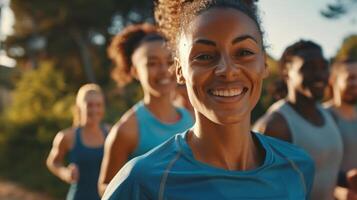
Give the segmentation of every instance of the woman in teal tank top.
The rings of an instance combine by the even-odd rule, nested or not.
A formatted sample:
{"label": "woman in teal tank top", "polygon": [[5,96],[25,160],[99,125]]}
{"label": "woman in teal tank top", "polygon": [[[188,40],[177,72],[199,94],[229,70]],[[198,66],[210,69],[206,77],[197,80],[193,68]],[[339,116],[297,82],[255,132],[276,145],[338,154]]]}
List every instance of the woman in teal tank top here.
{"label": "woman in teal tank top", "polygon": [[[53,145],[47,160],[47,165],[50,171],[64,181],[71,184],[69,191],[66,200],[98,200],[100,199],[97,188],[97,184],[103,153],[104,141],[109,127],[100,126],[104,115],[104,98],[101,90],[99,86],[95,84],[86,84],[79,89],[76,100],[76,107],[78,112],[75,118],[73,127],[61,131],[54,137]],[[65,158],[68,157],[69,164],[65,165]]]}
{"label": "woman in teal tank top", "polygon": [[165,45],[165,40],[152,25],[146,24],[130,25],[117,35],[113,39],[108,50],[109,56],[113,61],[116,66],[113,72],[113,76],[120,86],[124,86],[132,81],[132,79],[138,80],[141,84],[144,96],[142,100],[125,113],[112,129],[106,142],[103,160],[98,184],[100,192],[104,193],[106,186],[125,163],[132,158],[142,154],[157,146],[177,133],[183,132],[192,126],[193,122],[192,117],[187,110],[175,107],[172,102],[176,83],[174,74],[170,73],[169,69],[173,64],[171,52]]}
{"label": "woman in teal tank top", "polygon": [[250,131],[251,113],[260,97],[263,80],[267,75],[266,57],[261,29],[255,11],[255,1],[239,0],[200,0],[190,1],[158,0],[156,6],[155,15],[162,32],[166,35],[177,53],[175,58],[177,79],[180,84],[186,84],[188,95],[194,109],[196,122],[191,129],[170,139],[163,144],[146,154],[137,157],[128,162],[112,180],[103,196],[103,200],[129,200],[156,199],[161,200],[172,199],[189,200],[193,199],[216,200],[245,200],[254,199],[277,200],[299,200],[308,198],[313,180],[313,164],[311,158],[302,150],[290,144]]}

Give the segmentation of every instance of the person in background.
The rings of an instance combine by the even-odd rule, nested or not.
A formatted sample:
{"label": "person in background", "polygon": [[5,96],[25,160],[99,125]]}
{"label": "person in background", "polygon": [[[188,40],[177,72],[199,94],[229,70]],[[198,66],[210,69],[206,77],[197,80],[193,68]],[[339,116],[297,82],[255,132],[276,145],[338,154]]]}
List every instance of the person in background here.
{"label": "person in background", "polygon": [[[79,90],[76,99],[76,110],[74,118],[74,126],[60,131],[54,138],[53,145],[46,162],[48,169],[62,180],[71,185],[66,200],[99,200],[100,198],[97,188],[97,182],[103,155],[103,146],[108,131],[110,127],[101,123],[104,116],[105,111],[104,97],[101,88],[95,84],[85,84]],[[65,165],[65,159],[67,155],[69,164]]]}
{"label": "person in background", "polygon": [[[354,196],[357,200],[357,190],[351,189],[357,187],[356,177],[357,165],[357,108],[355,107],[357,103],[357,58],[351,58],[353,57],[335,61],[331,68],[331,75],[329,81],[332,94],[332,99],[328,102],[324,104],[333,117],[341,133],[344,145],[344,152],[340,172],[339,186],[340,185],[345,188],[349,188],[349,191],[339,188],[336,192],[338,193],[339,199],[343,199],[347,196]],[[351,174],[348,177],[347,174]]]}
{"label": "person in background", "polygon": [[174,76],[169,70],[173,63],[171,51],[167,48],[165,38],[157,32],[154,26],[147,24],[139,24],[129,26],[113,38],[108,50],[109,56],[116,65],[113,74],[115,79],[121,87],[129,83],[134,79],[138,80],[141,84],[144,96],[142,100],[135,105],[125,113],[112,129],[105,143],[105,151],[99,179],[98,183],[99,191],[103,194],[107,185],[115,175],[127,161],[135,157],[143,154],[160,144],[174,135],[187,129],[192,126],[193,120],[190,114],[186,109],[175,107],[172,102],[172,96],[174,95],[176,84]]}
{"label": "person in background", "polygon": [[280,60],[280,69],[287,87],[287,96],[272,105],[264,116],[258,120],[254,126],[254,130],[265,134],[291,143],[306,150],[311,156],[315,163],[315,175],[311,198],[313,200],[332,200],[334,197],[333,192],[336,185],[337,177],[343,153],[343,146],[339,131],[336,125],[328,111],[322,108],[319,102],[324,96],[324,91],[327,85],[329,76],[329,71],[328,64],[323,55],[321,47],[312,41],[300,40],[286,48]]}
{"label": "person in background", "polygon": [[257,19],[254,4],[235,0],[203,0],[187,1],[157,0],[155,15],[161,30],[169,39],[171,46],[177,54],[175,58],[177,79],[179,84],[186,84],[189,99],[194,108],[196,121],[193,127],[182,133],[177,135],[147,154],[137,157],[126,164],[112,180],[103,196],[103,200],[130,199],[209,199],[307,199],[311,187],[313,175],[313,163],[310,157],[302,150],[290,144],[251,131],[250,123],[252,110],[260,98],[263,79],[267,76],[266,57],[260,25]]}

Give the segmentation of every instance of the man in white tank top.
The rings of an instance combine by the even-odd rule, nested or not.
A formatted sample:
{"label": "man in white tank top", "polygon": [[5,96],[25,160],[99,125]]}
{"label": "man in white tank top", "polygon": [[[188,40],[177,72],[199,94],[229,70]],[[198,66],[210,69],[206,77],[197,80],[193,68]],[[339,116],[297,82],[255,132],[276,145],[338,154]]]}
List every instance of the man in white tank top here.
{"label": "man in white tank top", "polygon": [[[341,133],[344,145],[344,153],[340,171],[339,184],[343,187],[339,187],[335,192],[340,199],[344,199],[348,196],[354,196],[357,200],[357,192],[352,189],[357,187],[357,173],[353,173],[353,171],[357,171],[357,158],[356,154],[357,150],[357,111],[356,107],[357,101],[357,58],[350,57],[336,62],[332,65],[329,84],[330,83],[332,95],[333,98],[328,102],[325,105],[332,115]],[[355,177],[351,176],[347,178],[345,174],[354,174]],[[348,187],[350,190],[344,189]]]}
{"label": "man in white tank top", "polygon": [[321,47],[313,42],[301,40],[290,46],[284,52],[280,61],[281,72],[287,87],[287,94],[286,98],[277,102],[269,108],[268,112],[255,124],[255,130],[262,133],[281,139],[294,144],[304,149],[313,159],[315,163],[315,175],[311,195],[311,200],[330,200],[334,199],[333,191],[336,185],[337,177],[342,157],[343,149],[342,140],[337,127],[332,118],[327,111],[322,108],[318,102],[324,96],[324,90],[327,85],[329,72],[327,63],[323,56]]}

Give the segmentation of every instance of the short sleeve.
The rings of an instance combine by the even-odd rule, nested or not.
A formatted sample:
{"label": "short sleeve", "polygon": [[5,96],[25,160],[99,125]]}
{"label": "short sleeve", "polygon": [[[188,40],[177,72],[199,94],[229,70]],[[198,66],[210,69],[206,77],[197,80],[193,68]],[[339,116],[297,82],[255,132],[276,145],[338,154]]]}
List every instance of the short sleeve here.
{"label": "short sleeve", "polygon": [[135,159],[130,161],[125,165],[123,167],[116,175],[109,184],[102,198],[102,200],[135,200],[139,200],[140,198],[140,188],[136,178],[135,165],[136,164]]}

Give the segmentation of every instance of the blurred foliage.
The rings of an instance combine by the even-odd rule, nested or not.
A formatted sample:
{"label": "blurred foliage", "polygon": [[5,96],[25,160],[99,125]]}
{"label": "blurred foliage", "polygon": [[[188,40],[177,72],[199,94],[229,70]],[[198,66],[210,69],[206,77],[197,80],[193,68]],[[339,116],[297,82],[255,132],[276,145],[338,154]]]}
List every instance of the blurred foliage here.
{"label": "blurred foliage", "polygon": [[0,176],[14,180],[36,189],[48,192],[55,196],[61,196],[65,190],[65,185],[49,173],[45,165],[45,159],[51,146],[52,140],[57,131],[62,127],[70,126],[71,120],[71,107],[74,101],[74,95],[66,91],[66,86],[63,73],[54,69],[52,61],[41,61],[37,69],[32,71],[26,72],[16,84],[13,94],[13,102],[5,111],[1,116],[0,133]]}
{"label": "blurred foliage", "polygon": [[337,60],[343,60],[347,59],[347,58],[356,60],[357,58],[357,34],[353,34],[355,35],[351,35],[345,38],[343,42],[334,59]]}
{"label": "blurred foliage", "polygon": [[325,9],[324,7],[324,9],[320,11],[321,15],[329,19],[337,19],[350,13],[355,14],[356,14],[357,2],[357,0],[335,0],[335,2],[327,4]]}
{"label": "blurred foliage", "polygon": [[[63,96],[69,92],[66,89],[66,85],[64,81],[64,75],[60,71],[56,71],[50,61],[42,61],[40,66],[38,69],[25,73],[21,80],[16,84],[16,88],[13,94],[13,103],[7,113],[9,120],[19,123],[27,123],[42,117],[47,118],[51,116],[62,118],[65,118],[71,115],[66,109],[66,105],[62,104],[69,101],[62,101]],[[68,102],[74,102],[73,98]],[[67,115],[63,115],[64,112]]]}
{"label": "blurred foliage", "polygon": [[107,107],[107,114],[104,121],[112,123],[118,120],[122,113],[135,103],[142,96],[137,83],[131,84],[127,88],[119,90],[109,79],[110,63],[106,56],[106,46],[114,34],[127,24],[139,22],[150,19],[151,1],[128,0],[124,1],[103,0],[99,3],[92,0],[53,1],[37,0],[31,1],[11,0],[11,6],[15,15],[14,34],[5,40],[5,48],[8,55],[16,59],[18,64],[16,69],[21,75],[10,79],[7,72],[0,75],[0,80],[10,88],[15,88],[12,95],[13,102],[0,117],[0,176],[21,183],[27,187],[47,193],[62,200],[67,192],[68,186],[48,171],[45,164],[45,160],[51,147],[53,138],[58,131],[71,125],[71,112],[76,92],[81,85],[88,82],[96,82],[102,86],[106,95]]}
{"label": "blurred foliage", "polygon": [[107,76],[110,70],[110,63],[106,57],[106,46],[110,42],[110,38],[120,30],[124,26],[131,23],[136,23],[152,19],[151,15],[152,1],[138,0],[103,0],[99,2],[94,0],[49,1],[43,0],[34,0],[30,1],[16,0],[11,0],[10,6],[15,15],[14,34],[6,38],[5,47],[8,55],[14,58],[20,63],[19,67],[23,68],[25,67],[36,68],[39,60],[46,58],[53,59],[56,68],[64,71],[66,82],[72,83],[68,86],[74,91],[81,85],[88,82],[96,82],[102,85],[107,85],[109,80]]}
{"label": "blurred foliage", "polygon": [[19,71],[15,68],[11,68],[0,66],[0,87],[6,88],[8,89],[12,89],[14,88],[14,84],[19,75]]}

